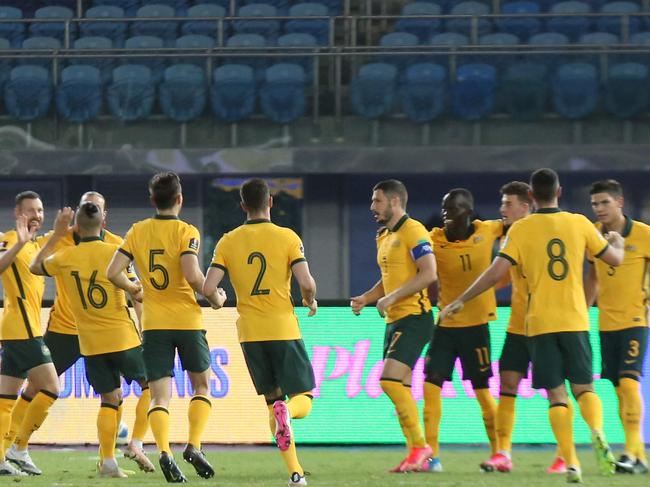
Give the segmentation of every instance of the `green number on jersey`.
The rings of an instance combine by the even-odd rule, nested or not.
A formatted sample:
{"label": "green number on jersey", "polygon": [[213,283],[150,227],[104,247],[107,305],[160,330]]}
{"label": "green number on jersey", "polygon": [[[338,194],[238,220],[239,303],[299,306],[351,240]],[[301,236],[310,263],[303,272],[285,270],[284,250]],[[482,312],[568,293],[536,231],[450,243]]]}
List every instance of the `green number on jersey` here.
{"label": "green number on jersey", "polygon": [[265,273],[267,265],[265,256],[259,252],[252,252],[248,257],[247,263],[252,265],[255,259],[259,259],[260,263],[260,269],[250,294],[251,296],[262,295],[270,295],[270,289],[260,289],[261,284]]}
{"label": "green number on jersey", "polygon": [[[549,257],[549,261],[547,267],[548,272],[551,278],[558,281],[563,280],[567,277],[569,270],[569,263],[565,258],[566,252],[566,248],[564,243],[561,239],[555,238],[549,241],[547,245],[547,254]],[[560,271],[558,274],[557,271],[559,266]]]}
{"label": "green number on jersey", "polygon": [[[107,305],[108,295],[105,289],[100,285],[95,282],[98,271],[94,270],[91,275],[88,290],[84,294],[82,283],[78,271],[72,271],[71,274],[74,277],[83,308],[87,309],[86,296],[92,306],[97,309],[101,309]],[[99,301],[95,300],[96,294],[99,293],[100,297]]]}
{"label": "green number on jersey", "polygon": [[153,273],[157,271],[162,274],[162,283],[160,283],[150,276],[150,281],[154,288],[158,290],[163,290],[167,288],[169,284],[169,274],[167,269],[163,265],[155,263],[155,257],[158,255],[164,255],[164,249],[151,249],[149,255],[149,272]]}

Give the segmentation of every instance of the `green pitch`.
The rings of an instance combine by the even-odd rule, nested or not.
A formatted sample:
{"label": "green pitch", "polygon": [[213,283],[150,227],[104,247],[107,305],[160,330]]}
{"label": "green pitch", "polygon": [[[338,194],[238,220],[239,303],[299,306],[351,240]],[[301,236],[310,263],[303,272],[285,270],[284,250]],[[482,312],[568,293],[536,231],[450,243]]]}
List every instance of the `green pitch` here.
{"label": "green pitch", "polygon": [[[543,472],[553,458],[554,450],[547,448],[537,448],[515,453],[515,472],[508,474],[480,474],[477,465],[486,458],[485,449],[463,449],[449,448],[441,457],[445,471],[441,474],[389,474],[385,471],[399,463],[404,450],[397,448],[299,447],[299,455],[304,468],[312,473],[308,480],[310,486],[422,486],[455,487],[462,485],[477,487],[507,487],[566,486],[564,475],[549,476]],[[277,451],[269,447],[242,447],[211,449],[205,453],[217,472],[214,479],[204,480],[197,477],[192,467],[182,461],[180,447],[175,449],[175,456],[192,485],[229,486],[286,486],[287,477]],[[160,471],[151,474],[136,473],[128,479],[100,479],[95,476],[94,467],[97,458],[94,449],[47,449],[33,448],[31,457],[44,472],[44,476],[15,479],[11,485],[72,487],[130,485],[141,487],[166,485]],[[597,474],[592,450],[581,449],[578,454],[582,462],[584,484],[592,486],[648,487],[649,475],[602,477]],[[121,457],[118,461],[123,468],[134,469],[136,464]],[[154,454],[149,455],[158,468]],[[9,478],[1,482],[9,486]]]}

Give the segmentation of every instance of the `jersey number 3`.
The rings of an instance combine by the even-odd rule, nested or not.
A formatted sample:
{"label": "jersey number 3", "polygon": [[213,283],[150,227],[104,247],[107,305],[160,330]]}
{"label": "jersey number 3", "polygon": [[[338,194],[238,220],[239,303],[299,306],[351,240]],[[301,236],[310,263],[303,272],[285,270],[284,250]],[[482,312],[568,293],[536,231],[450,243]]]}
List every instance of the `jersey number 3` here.
{"label": "jersey number 3", "polygon": [[258,252],[252,252],[248,257],[247,262],[249,265],[253,264],[255,260],[260,260],[260,269],[250,294],[251,296],[262,295],[270,295],[270,289],[260,289],[261,284],[267,267],[266,258],[262,253]]}

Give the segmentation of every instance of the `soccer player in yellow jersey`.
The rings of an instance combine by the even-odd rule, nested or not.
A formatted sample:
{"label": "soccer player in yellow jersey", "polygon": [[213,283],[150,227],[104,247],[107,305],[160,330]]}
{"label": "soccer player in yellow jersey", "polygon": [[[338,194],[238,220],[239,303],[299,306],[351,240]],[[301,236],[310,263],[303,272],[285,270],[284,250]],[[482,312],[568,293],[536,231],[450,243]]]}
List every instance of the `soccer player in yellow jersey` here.
{"label": "soccer player in yellow jersey", "polygon": [[[201,438],[207,424],[211,408],[209,397],[210,352],[203,327],[201,310],[195,295],[203,290],[204,278],[198,262],[200,235],[195,227],[179,219],[183,201],[180,179],[174,172],[156,174],[149,183],[150,198],[156,209],[156,216],[134,224],[126,234],[123,245],[118,249],[107,271],[109,280],[126,291],[120,276],[131,262],[135,263],[144,291],[142,319],[144,358],[151,393],[150,424],[160,454],[159,463],[167,482],[186,482],[185,477],[175,462],[169,443],[169,405],[174,364],[175,352],[179,354],[183,368],[187,371],[194,391],[188,410],[189,428],[188,442],[182,457],[193,466],[200,477],[211,478],[215,472],[201,451]],[[214,308],[220,308],[227,297],[222,289],[206,297]]]}
{"label": "soccer player in yellow jersey", "polygon": [[203,294],[212,295],[227,272],[236,293],[239,318],[237,325],[239,338],[246,363],[257,394],[265,396],[269,414],[269,424],[290,476],[288,486],[307,485],[303,470],[298,460],[290,420],[306,417],[312,408],[312,392],[315,385],[314,373],[302,340],[298,321],[294,313],[290,292],[290,283],[292,274],[300,286],[303,305],[310,308],[309,317],[317,312],[316,285],[310,273],[300,238],[290,229],[277,226],[270,221],[270,209],[273,203],[268,186],[263,179],[250,179],[243,184],[240,191],[242,208],[246,213],[246,223],[223,236],[216,245],[213,260],[204,285]]}
{"label": "soccer player in yellow jersey", "polygon": [[398,180],[387,180],[379,183],[373,188],[371,212],[381,226],[377,234],[377,261],[382,277],[372,288],[361,295],[351,298],[352,311],[358,315],[363,307],[375,303],[380,315],[386,318],[386,326],[384,342],[384,363],[380,379],[382,389],[394,404],[409,452],[405,459],[389,472],[400,473],[419,470],[431,455],[432,449],[425,441],[419,419],[417,407],[411,393],[412,370],[433,333],[433,318],[427,287],[436,281],[436,265],[428,232],[421,223],[409,217],[406,211],[408,196],[405,186]]}
{"label": "soccer player in yellow jersey", "polygon": [[[439,429],[442,413],[441,389],[445,381],[451,380],[456,359],[460,357],[463,370],[463,379],[470,380],[481,408],[484,424],[492,449],[492,453],[496,453],[495,419],[497,405],[489,390],[488,379],[492,376],[490,339],[488,322],[496,319],[496,299],[493,290],[483,294],[458,314],[439,321],[427,353],[425,372],[424,396],[425,400],[424,413],[426,439],[434,452],[422,469],[427,472],[439,472],[443,469],[439,457]],[[434,228],[431,233],[438,271],[439,287],[439,300],[438,305],[441,309],[456,298],[490,263],[495,242],[503,233],[502,221],[490,221],[472,220],[473,208],[473,196],[467,189],[455,188],[443,197],[442,208],[443,228]]]}
{"label": "soccer player in yellow jersey", "polygon": [[441,312],[442,319],[461,311],[466,303],[492,287],[503,279],[513,265],[519,266],[526,279],[529,294],[525,325],[533,367],[533,387],[547,390],[550,405],[549,412],[550,422],[561,452],[567,463],[567,482],[581,482],[581,471],[573,440],[572,415],[567,406],[569,400],[564,381],[570,381],[572,392],[578,403],[582,417],[592,431],[592,442],[601,474],[613,473],[615,461],[603,434],[602,404],[593,387],[592,356],[588,333],[589,327],[587,309],[582,282],[582,273],[585,250],[609,265],[618,266],[623,262],[624,242],[620,234],[611,231],[604,238],[584,216],[562,211],[558,206],[561,189],[557,175],[552,169],[539,169],[531,175],[531,195],[538,209],[535,214],[514,223],[500,252],[490,267],[466,290]]}
{"label": "soccer player in yellow jersey", "polygon": [[[10,459],[5,450],[4,441],[0,441],[0,475],[38,475],[42,473],[31,459],[27,451],[28,442],[31,435],[42,424],[59,393],[59,381],[48,349],[43,341],[40,320],[41,303],[44,290],[44,279],[29,272],[29,265],[40,248],[34,236],[43,224],[43,206],[39,195],[31,191],[26,191],[17,195],[15,209],[16,229],[4,233],[0,247],[0,264],[4,293],[4,309],[0,331],[2,342],[2,361],[0,365],[0,438],[4,438],[10,431],[11,413],[24,382],[27,377],[36,392],[25,410],[23,419],[17,430],[16,448]],[[9,459],[19,466],[20,471],[9,463]]]}
{"label": "soccer player in yellow jersey", "polygon": [[650,226],[631,219],[623,213],[624,204],[623,189],[615,179],[595,182],[590,189],[591,204],[598,221],[595,225],[600,232],[616,231],[625,238],[625,259],[619,267],[611,267],[599,260],[590,259],[590,266],[585,286],[587,303],[590,307],[596,299],[598,304],[602,368],[601,377],[610,380],[614,386],[619,400],[619,409],[626,439],[624,451],[617,463],[617,473],[648,473],[648,467],[641,431],[641,420],[643,405],[639,381],[647,348],[648,328],[650,237]]}
{"label": "soccer player in yellow jersey", "polygon": [[[76,223],[79,239],[78,245],[60,247],[52,255],[50,250],[57,246],[58,241],[68,236],[68,229],[73,213],[70,208],[64,208],[55,221],[55,228],[50,237],[50,242],[37,255],[30,267],[33,274],[59,277],[59,289],[66,292],[79,339],[79,344],[86,366],[86,374],[92,387],[102,398],[97,420],[100,455],[99,475],[103,477],[123,478],[127,476],[118,466],[114,453],[114,446],[119,424],[118,411],[122,400],[120,373],[129,381],[146,382],[140,337],[136,326],[131,318],[123,291],[117,288],[106,279],[105,271],[119,245],[105,242],[101,238],[103,214],[99,206],[91,202],[84,202],[76,213]],[[141,299],[142,286],[137,282],[131,282],[124,273],[120,278],[136,299]]]}

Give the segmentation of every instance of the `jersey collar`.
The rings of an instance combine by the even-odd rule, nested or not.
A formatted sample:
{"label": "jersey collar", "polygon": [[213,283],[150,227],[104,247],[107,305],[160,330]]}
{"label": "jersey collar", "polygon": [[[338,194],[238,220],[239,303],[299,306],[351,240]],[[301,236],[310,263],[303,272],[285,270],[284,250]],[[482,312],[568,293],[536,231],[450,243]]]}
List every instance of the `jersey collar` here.
{"label": "jersey collar", "polygon": [[260,218],[258,219],[245,220],[245,224],[253,224],[266,223],[270,223],[270,219]]}
{"label": "jersey collar", "polygon": [[[73,232],[73,240],[76,246],[77,245],[82,241],[82,239],[81,238],[77,232]],[[99,239],[103,241],[105,237],[105,229],[102,229],[100,233]],[[83,241],[87,241],[85,240],[83,240]]]}
{"label": "jersey collar", "polygon": [[563,211],[561,208],[557,207],[555,208],[540,208],[536,210],[536,213],[543,214],[548,214],[561,212]]}
{"label": "jersey collar", "polygon": [[164,215],[156,214],[154,217],[154,219],[165,220],[178,220],[179,218],[178,216],[174,215]]}
{"label": "jersey collar", "polygon": [[408,214],[404,214],[398,221],[394,226],[392,229],[391,229],[387,227],[390,232],[394,232],[398,231],[405,222],[409,219],[409,215]]}
{"label": "jersey collar", "polygon": [[[624,214],[625,220],[625,224],[622,230],[621,235],[623,238],[627,238],[629,235],[631,231],[633,225],[633,221],[629,216],[625,215]],[[601,231],[603,234],[608,232],[607,228],[603,225],[601,228]]]}
{"label": "jersey collar", "polygon": [[101,236],[94,236],[90,237],[84,237],[79,239],[80,244],[81,243],[86,242],[98,241],[102,241],[102,240]]}

